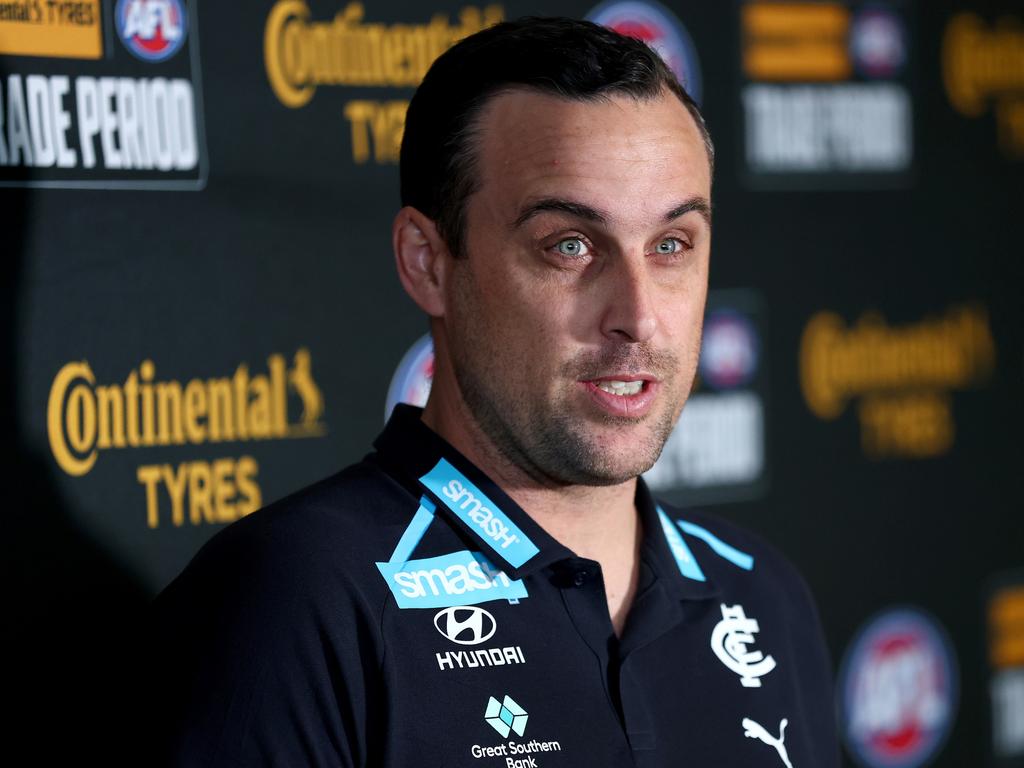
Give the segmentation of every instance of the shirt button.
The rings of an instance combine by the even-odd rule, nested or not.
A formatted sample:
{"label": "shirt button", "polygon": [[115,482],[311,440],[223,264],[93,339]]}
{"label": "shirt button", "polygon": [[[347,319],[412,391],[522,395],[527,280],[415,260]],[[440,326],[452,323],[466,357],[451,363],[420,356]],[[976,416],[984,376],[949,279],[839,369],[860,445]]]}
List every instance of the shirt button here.
{"label": "shirt button", "polygon": [[582,587],[586,583],[589,573],[585,570],[578,570],[574,575],[573,580],[573,584],[577,587]]}

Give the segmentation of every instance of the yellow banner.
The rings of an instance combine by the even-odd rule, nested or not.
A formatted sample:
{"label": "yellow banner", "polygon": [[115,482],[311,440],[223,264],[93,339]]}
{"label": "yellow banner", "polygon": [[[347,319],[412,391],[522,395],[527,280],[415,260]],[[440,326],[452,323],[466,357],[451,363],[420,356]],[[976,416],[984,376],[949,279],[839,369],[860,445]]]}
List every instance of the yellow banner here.
{"label": "yellow banner", "polygon": [[993,598],[989,605],[990,659],[992,666],[998,669],[1013,667],[1024,667],[1024,586],[1015,586],[1003,589]]}
{"label": "yellow banner", "polygon": [[17,0],[0,3],[0,54],[14,55],[87,59],[99,59],[103,56],[100,4],[99,0],[80,0],[76,2],[49,3],[38,0]]}
{"label": "yellow banner", "polygon": [[743,6],[742,13],[744,40],[743,65],[748,77],[755,80],[770,81],[796,80],[801,81],[831,81],[848,79],[852,71],[847,45],[850,16],[848,9],[836,3],[796,3],[754,2]]}

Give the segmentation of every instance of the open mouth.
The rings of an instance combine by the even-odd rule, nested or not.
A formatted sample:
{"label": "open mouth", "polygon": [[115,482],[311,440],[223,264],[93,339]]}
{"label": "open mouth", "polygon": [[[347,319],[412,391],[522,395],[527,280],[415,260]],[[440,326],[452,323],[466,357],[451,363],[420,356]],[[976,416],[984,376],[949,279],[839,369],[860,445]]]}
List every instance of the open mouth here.
{"label": "open mouth", "polygon": [[645,387],[645,380],[604,380],[593,382],[598,389],[616,396],[631,396],[639,394]]}
{"label": "open mouth", "polygon": [[608,415],[633,419],[643,417],[650,409],[655,399],[659,383],[651,377],[641,374],[618,374],[580,382],[590,394],[590,400]]}

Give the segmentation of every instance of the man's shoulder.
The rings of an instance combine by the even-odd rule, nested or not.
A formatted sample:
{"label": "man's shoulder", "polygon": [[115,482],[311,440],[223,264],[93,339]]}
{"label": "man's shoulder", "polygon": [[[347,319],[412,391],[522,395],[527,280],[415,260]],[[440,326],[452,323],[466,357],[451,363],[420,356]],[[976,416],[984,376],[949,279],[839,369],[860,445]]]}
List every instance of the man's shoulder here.
{"label": "man's shoulder", "polygon": [[233,584],[267,588],[272,585],[274,591],[310,594],[336,588],[369,596],[380,591],[374,561],[386,560],[415,508],[409,492],[372,462],[364,460],[283,498],[222,529],[205,544],[167,591],[192,592],[196,583],[215,584],[226,590]]}
{"label": "man's shoulder", "polygon": [[683,509],[662,503],[662,508],[683,534],[700,566],[726,591],[750,591],[767,592],[799,598],[801,602],[814,603],[809,587],[799,569],[787,555],[759,534],[709,511],[690,508]]}
{"label": "man's shoulder", "polygon": [[354,546],[366,551],[376,540],[390,541],[392,527],[402,528],[415,510],[415,504],[409,492],[372,460],[366,459],[272,503],[224,529],[218,536],[239,539],[260,538],[273,540],[275,546],[286,550],[292,547],[334,550],[337,546],[344,550]]}

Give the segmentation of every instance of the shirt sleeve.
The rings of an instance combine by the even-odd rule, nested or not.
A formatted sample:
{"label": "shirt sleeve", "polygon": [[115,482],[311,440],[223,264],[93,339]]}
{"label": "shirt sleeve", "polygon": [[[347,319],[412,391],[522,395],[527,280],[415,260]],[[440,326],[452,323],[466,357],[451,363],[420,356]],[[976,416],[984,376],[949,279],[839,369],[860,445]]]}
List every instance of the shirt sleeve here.
{"label": "shirt sleeve", "polygon": [[245,532],[238,523],[210,541],[180,577],[154,601],[148,627],[154,652],[148,663],[153,672],[149,695],[153,703],[146,764],[177,766],[365,766],[373,749],[369,728],[381,703],[379,625],[372,609],[345,576],[336,556],[320,550],[315,541],[283,542],[268,539],[260,530]]}

